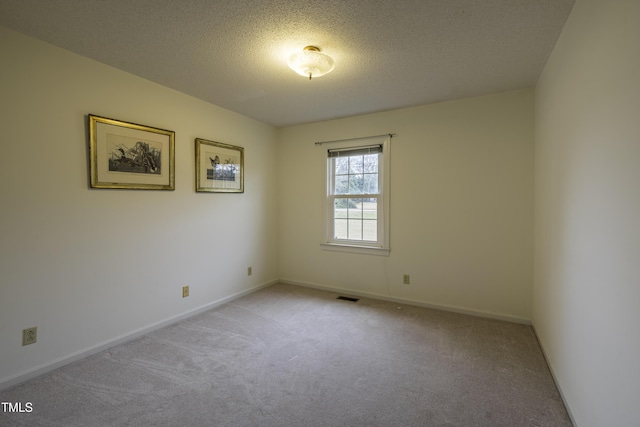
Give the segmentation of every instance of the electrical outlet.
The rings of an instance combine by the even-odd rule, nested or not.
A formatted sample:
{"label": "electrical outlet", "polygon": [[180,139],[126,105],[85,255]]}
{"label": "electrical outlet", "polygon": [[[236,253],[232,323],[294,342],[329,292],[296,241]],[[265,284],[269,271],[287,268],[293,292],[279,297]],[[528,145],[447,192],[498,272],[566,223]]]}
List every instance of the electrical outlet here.
{"label": "electrical outlet", "polygon": [[251,266],[247,268],[247,275],[250,276],[252,275],[252,268]]}
{"label": "electrical outlet", "polygon": [[406,274],[404,274],[403,277],[403,284],[408,285],[410,284],[410,275]]}
{"label": "electrical outlet", "polygon": [[185,298],[189,296],[189,286],[187,285],[182,287],[182,297]]}
{"label": "electrical outlet", "polygon": [[22,345],[24,346],[36,343],[37,339],[37,327],[31,327],[33,328],[28,328],[23,330],[23,338]]}

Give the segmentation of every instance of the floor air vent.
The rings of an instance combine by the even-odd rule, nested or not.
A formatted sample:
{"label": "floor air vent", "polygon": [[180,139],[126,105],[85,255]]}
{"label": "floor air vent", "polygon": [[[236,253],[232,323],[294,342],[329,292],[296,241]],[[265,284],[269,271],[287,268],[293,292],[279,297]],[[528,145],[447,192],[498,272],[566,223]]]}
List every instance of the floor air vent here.
{"label": "floor air vent", "polygon": [[343,296],[338,296],[337,299],[342,300],[353,302],[356,302],[360,300],[358,298],[354,298]]}

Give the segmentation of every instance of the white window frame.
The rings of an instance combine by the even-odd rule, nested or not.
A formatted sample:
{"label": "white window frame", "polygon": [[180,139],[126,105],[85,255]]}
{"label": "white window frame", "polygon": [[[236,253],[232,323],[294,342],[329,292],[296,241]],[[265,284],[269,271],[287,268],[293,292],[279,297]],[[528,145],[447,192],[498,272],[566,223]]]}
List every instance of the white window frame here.
{"label": "white window frame", "polygon": [[[389,235],[390,203],[390,135],[354,139],[350,140],[322,143],[321,150],[325,181],[323,197],[324,234],[321,248],[325,250],[387,256],[390,254]],[[332,194],[333,168],[331,160],[328,154],[329,150],[353,149],[375,145],[382,146],[382,152],[380,156],[378,170],[378,186],[379,190],[377,218],[378,223],[377,242],[362,242],[333,239],[334,215],[334,198]]]}

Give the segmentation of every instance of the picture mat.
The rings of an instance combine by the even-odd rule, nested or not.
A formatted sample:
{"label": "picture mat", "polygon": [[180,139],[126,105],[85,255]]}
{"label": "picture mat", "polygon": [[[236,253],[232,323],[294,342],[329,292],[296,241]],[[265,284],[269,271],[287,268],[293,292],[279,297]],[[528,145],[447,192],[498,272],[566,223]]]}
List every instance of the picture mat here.
{"label": "picture mat", "polygon": [[[97,181],[102,184],[112,183],[116,184],[151,185],[170,185],[170,136],[143,130],[128,128],[101,122],[96,122]],[[144,174],[132,172],[109,171],[109,160],[112,156],[113,151],[118,143],[132,140],[145,142],[152,146],[161,149],[160,174]]]}
{"label": "picture mat", "polygon": [[[214,146],[210,146],[204,143],[200,145],[200,173],[199,180],[201,188],[239,190],[241,187],[241,173],[240,154],[237,150]],[[207,170],[212,168],[211,159],[215,159],[217,155],[221,165],[224,165],[226,160],[231,160],[231,164],[236,168],[235,177],[234,181],[226,180],[210,179],[207,175]]]}

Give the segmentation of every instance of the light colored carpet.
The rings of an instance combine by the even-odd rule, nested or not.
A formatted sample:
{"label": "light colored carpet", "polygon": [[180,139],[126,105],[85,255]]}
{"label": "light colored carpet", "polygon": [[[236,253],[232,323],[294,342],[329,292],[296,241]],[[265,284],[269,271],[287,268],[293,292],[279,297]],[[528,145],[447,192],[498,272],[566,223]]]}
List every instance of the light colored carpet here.
{"label": "light colored carpet", "polygon": [[354,303],[335,299],[338,294],[288,285],[278,284],[57,370],[0,393],[0,402],[33,402],[32,413],[0,413],[0,426],[492,426],[570,426],[571,424],[531,328],[527,326],[368,299]]}

